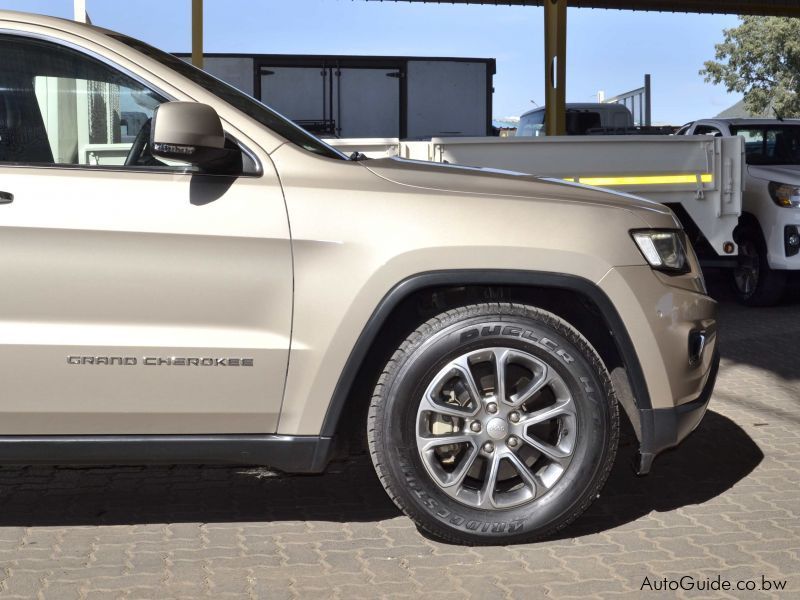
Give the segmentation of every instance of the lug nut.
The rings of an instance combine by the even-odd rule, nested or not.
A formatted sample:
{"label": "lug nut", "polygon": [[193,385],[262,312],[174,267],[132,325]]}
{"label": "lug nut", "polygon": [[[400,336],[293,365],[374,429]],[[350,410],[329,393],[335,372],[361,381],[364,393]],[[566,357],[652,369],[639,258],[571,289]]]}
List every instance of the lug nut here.
{"label": "lug nut", "polygon": [[481,431],[481,425],[479,421],[473,421],[470,426],[471,431],[476,432],[476,433]]}
{"label": "lug nut", "polygon": [[519,413],[515,411],[515,412],[510,413],[509,418],[511,422],[515,423],[519,422],[520,418],[520,417]]}
{"label": "lug nut", "polygon": [[486,410],[491,414],[493,414],[497,412],[498,408],[497,404],[493,402],[487,404]]}
{"label": "lug nut", "polygon": [[483,446],[483,448],[484,452],[488,453],[492,453],[494,449],[494,444],[491,442],[486,442]]}
{"label": "lug nut", "polygon": [[514,436],[510,436],[507,441],[507,445],[512,448],[518,447],[517,446],[519,442],[518,438]]}

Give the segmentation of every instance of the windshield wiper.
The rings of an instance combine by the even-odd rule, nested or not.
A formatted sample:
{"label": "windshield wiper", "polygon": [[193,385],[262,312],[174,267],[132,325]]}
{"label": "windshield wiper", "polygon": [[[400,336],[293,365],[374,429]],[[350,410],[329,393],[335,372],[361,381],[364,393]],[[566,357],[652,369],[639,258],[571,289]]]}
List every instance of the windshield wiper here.
{"label": "windshield wiper", "polygon": [[355,151],[350,155],[349,159],[352,161],[358,161],[369,160],[369,157],[364,154],[357,151]]}

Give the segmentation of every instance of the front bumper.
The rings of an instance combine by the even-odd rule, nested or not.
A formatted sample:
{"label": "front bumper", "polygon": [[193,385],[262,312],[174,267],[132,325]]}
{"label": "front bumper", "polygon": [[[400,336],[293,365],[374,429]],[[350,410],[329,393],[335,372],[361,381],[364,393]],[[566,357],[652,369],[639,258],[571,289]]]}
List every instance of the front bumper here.
{"label": "front bumper", "polygon": [[[765,235],[767,239],[767,258],[771,269],[778,270],[800,270],[800,253],[791,253],[787,252],[786,236],[786,229],[790,228],[794,231],[800,231],[800,219],[792,215],[793,218],[776,220],[772,227],[765,227]],[[790,209],[797,212],[799,209]]]}
{"label": "front bumper", "polygon": [[[626,380],[612,376],[621,403],[629,417],[640,444],[640,455],[635,466],[640,474],[647,473],[657,454],[680,443],[697,425],[702,418],[715,383],[719,363],[716,318],[716,302],[705,294],[694,271],[686,276],[669,276],[645,267],[631,266],[612,269],[599,284],[618,308],[631,339],[646,385],[646,392],[636,388],[625,390]],[[626,364],[626,370],[630,373],[630,364]]]}
{"label": "front bumper", "polygon": [[671,408],[649,409],[639,409],[641,428],[640,450],[634,466],[636,473],[642,475],[648,473],[656,456],[660,453],[679,444],[697,427],[705,414],[716,382],[719,367],[720,357],[718,352],[715,348],[707,380],[700,395],[692,401]]}

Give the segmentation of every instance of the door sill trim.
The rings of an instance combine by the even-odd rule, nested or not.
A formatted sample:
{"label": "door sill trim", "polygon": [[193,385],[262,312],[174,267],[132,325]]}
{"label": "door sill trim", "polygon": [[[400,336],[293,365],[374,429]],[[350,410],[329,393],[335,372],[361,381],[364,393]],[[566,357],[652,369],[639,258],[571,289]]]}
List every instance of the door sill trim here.
{"label": "door sill trim", "polygon": [[273,434],[223,434],[219,435],[122,435],[0,436],[0,464],[95,465],[192,464],[222,464],[256,466],[267,466],[281,471],[297,473],[322,473],[333,454],[333,438],[317,436],[289,436]]}

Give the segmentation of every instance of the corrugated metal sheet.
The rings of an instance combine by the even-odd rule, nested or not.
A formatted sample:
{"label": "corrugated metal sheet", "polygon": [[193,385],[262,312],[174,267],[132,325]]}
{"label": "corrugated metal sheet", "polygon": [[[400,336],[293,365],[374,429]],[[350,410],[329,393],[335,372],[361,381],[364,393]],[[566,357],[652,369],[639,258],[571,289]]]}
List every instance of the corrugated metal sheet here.
{"label": "corrugated metal sheet", "polygon": [[[632,0],[568,0],[568,5],[572,7],[637,10],[642,11],[687,12],[727,14],[739,14],[785,16],[800,17],[800,1],[793,0]],[[542,0],[399,0],[409,2],[420,2],[444,4],[473,4],[518,6],[522,5],[539,6],[543,4]],[[366,0],[370,1],[397,1],[395,0]]]}

